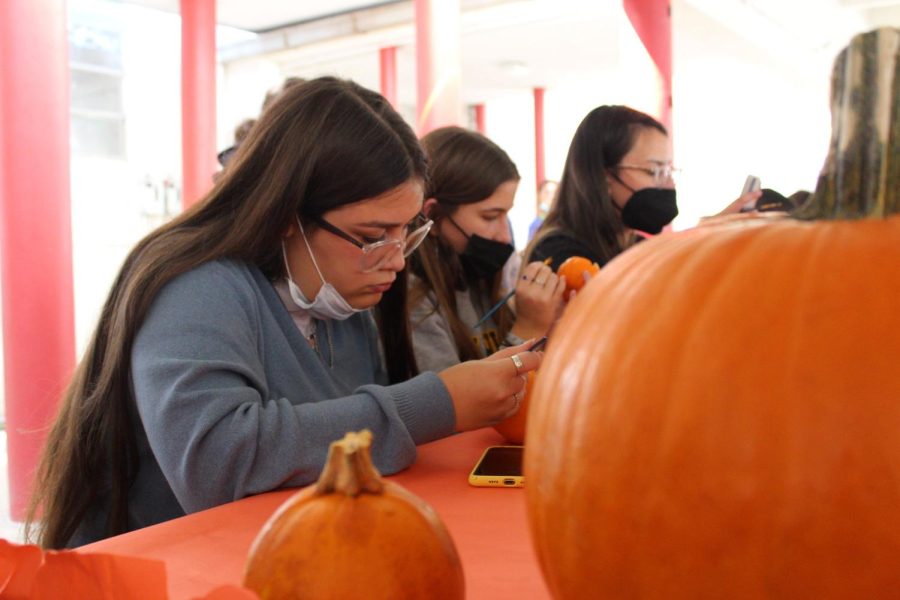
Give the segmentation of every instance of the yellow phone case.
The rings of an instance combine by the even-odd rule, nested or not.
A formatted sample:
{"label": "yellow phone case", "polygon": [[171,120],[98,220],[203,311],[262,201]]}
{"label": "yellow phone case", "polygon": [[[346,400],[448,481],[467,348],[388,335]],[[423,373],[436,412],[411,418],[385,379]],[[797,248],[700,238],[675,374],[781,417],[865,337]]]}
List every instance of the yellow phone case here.
{"label": "yellow phone case", "polygon": [[524,450],[523,446],[491,446],[486,448],[470,473],[468,479],[469,485],[480,487],[495,487],[520,488],[524,486],[524,475],[499,472],[484,472],[482,466],[488,456],[492,452],[502,452],[508,449],[517,449],[520,453]]}

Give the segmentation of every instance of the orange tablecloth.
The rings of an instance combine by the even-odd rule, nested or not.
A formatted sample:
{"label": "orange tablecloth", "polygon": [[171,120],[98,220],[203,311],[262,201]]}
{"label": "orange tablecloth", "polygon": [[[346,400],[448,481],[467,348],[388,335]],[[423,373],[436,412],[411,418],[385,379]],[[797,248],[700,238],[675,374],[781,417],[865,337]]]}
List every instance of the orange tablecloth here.
{"label": "orange tablecloth", "polygon": [[[419,447],[419,458],[411,468],[390,478],[424,499],[433,506],[450,531],[461,557],[465,573],[468,599],[532,599],[549,598],[530,541],[526,517],[524,489],[477,488],[467,485],[467,475],[485,447],[503,442],[491,428],[454,436]],[[251,543],[267,518],[293,491],[288,490],[259,495],[85,546],[78,550],[111,553],[159,559],[166,562],[170,597],[174,600],[197,597],[222,584],[240,584],[244,562]]]}

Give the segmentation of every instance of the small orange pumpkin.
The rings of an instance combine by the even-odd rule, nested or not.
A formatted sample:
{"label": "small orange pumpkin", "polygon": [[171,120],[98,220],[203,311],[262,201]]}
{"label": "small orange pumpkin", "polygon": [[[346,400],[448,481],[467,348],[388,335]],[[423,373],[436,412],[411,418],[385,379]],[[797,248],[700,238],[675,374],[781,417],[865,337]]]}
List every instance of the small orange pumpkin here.
{"label": "small orange pumpkin", "polygon": [[588,273],[593,277],[599,272],[600,268],[597,263],[593,262],[586,258],[579,256],[572,256],[564,261],[560,266],[557,272],[559,276],[565,278],[566,284],[565,296],[568,298],[569,292],[579,290],[585,285],[584,272]]}
{"label": "small orange pumpkin", "polygon": [[326,465],[318,482],[300,491],[281,506],[265,525],[252,546],[246,567],[244,585],[258,594],[262,600],[296,598],[373,598],[460,599],[464,597],[464,579],[460,559],[449,533],[430,506],[397,484],[382,480],[370,457],[371,432],[351,433],[331,444]]}
{"label": "small orange pumpkin", "polygon": [[501,434],[509,444],[516,445],[523,445],[525,441],[527,418],[529,403],[529,397],[536,378],[536,371],[532,371],[527,374],[527,379],[523,396],[518,409],[516,413],[510,417],[493,426],[495,430]]}

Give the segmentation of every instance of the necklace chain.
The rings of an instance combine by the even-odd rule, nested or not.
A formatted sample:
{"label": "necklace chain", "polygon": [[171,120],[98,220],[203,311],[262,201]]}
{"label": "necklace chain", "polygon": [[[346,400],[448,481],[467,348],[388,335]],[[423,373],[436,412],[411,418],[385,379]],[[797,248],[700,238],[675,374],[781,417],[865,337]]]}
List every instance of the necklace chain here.
{"label": "necklace chain", "polygon": [[[328,347],[328,356],[327,365],[329,369],[333,369],[334,354],[330,321],[324,321],[325,327],[325,331]],[[318,342],[318,338],[314,329],[314,331],[308,339],[312,347],[319,356],[322,361],[326,362],[325,358],[322,354]]]}

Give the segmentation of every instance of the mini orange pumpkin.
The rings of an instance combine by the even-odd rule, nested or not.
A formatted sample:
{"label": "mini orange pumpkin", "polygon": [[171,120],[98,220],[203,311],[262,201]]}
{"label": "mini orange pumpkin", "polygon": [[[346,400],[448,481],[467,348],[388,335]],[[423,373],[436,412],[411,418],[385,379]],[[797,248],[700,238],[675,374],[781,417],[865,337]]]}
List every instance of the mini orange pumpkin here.
{"label": "mini orange pumpkin", "polygon": [[296,598],[373,598],[460,599],[464,597],[464,579],[460,560],[450,535],[430,506],[398,485],[381,479],[370,458],[371,433],[365,430],[359,433],[348,433],[342,440],[332,443],[327,462],[319,481],[295,494],[270,518],[253,544],[246,567],[244,585],[258,594],[262,600]]}
{"label": "mini orange pumpkin", "polygon": [[518,445],[523,445],[525,441],[526,428],[529,405],[529,397],[536,378],[536,371],[532,371],[527,374],[527,379],[523,396],[518,409],[516,413],[510,417],[494,425],[494,429],[500,433],[509,444]]}
{"label": "mini orange pumpkin", "polygon": [[564,261],[560,266],[557,272],[559,276],[565,278],[566,282],[566,288],[565,295],[567,299],[570,292],[579,290],[585,285],[584,275],[585,271],[593,277],[599,272],[600,268],[597,263],[593,262],[586,258],[579,256],[572,256]]}

